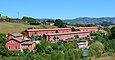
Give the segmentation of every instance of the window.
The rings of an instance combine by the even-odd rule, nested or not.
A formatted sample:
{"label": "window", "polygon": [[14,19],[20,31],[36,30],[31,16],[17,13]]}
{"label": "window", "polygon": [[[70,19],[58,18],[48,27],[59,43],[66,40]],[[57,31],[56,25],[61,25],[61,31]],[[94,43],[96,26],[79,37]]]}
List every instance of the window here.
{"label": "window", "polygon": [[14,41],[10,41],[10,44],[14,44]]}
{"label": "window", "polygon": [[8,49],[10,49],[10,46],[8,46]]}
{"label": "window", "polygon": [[56,30],[55,33],[58,33],[58,30]]}
{"label": "window", "polygon": [[29,48],[29,45],[28,46]]}
{"label": "window", "polygon": [[45,33],[48,34],[48,32]]}
{"label": "window", "polygon": [[18,46],[15,46],[15,49],[18,49]]}
{"label": "window", "polygon": [[34,33],[37,34],[37,32]]}

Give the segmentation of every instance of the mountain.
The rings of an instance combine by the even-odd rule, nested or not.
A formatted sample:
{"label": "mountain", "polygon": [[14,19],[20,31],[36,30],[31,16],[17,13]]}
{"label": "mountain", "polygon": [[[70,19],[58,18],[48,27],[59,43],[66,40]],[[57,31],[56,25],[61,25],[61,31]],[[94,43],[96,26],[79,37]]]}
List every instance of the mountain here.
{"label": "mountain", "polygon": [[63,22],[74,25],[77,24],[92,24],[105,22],[110,22],[115,23],[115,17],[107,17],[95,18],[83,17],[79,18],[77,18],[69,20],[63,20]]}

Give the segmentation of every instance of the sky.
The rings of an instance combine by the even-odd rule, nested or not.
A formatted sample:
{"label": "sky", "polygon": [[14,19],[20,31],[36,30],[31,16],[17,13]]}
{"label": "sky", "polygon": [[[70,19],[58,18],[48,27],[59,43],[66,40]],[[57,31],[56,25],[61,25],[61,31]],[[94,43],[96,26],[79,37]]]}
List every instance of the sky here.
{"label": "sky", "polygon": [[72,19],[80,17],[115,17],[115,0],[1,0],[0,3],[0,14],[2,14],[2,16],[7,16],[17,18],[19,18],[17,17],[22,18],[24,16],[32,17],[37,18],[45,18],[58,19],[56,18],[65,19]]}

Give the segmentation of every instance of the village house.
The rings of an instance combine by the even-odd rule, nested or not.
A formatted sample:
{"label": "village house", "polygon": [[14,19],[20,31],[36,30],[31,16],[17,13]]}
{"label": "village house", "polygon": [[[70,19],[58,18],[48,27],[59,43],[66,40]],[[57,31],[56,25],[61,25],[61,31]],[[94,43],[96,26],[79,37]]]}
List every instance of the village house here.
{"label": "village house", "polygon": [[88,44],[88,41],[86,40],[79,40],[79,42],[77,44],[79,48],[87,48]]}
{"label": "village house", "polygon": [[31,41],[30,40],[29,38],[25,37],[21,34],[17,33],[18,34],[14,33],[16,34],[11,34],[7,37],[8,39],[6,43],[5,44],[6,48],[7,48],[11,51],[18,51],[16,50],[23,52],[23,48],[24,49],[28,48],[30,51],[34,50],[35,46],[35,42]]}

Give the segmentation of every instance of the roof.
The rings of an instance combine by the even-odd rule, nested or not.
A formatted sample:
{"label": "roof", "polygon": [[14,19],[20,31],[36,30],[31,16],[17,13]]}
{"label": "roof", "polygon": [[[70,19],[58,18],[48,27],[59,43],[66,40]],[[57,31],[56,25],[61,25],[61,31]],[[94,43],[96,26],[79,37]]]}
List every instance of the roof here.
{"label": "roof", "polygon": [[34,43],[35,42],[28,41],[30,42],[23,42],[20,44],[25,45],[30,45]]}
{"label": "roof", "polygon": [[89,41],[85,40],[81,40],[76,44],[80,45],[78,44],[85,44]]}
{"label": "roof", "polygon": [[19,33],[14,33],[16,34],[11,34],[11,35],[16,37],[20,36],[24,36],[23,35]]}
{"label": "roof", "polygon": [[26,41],[22,38],[11,38],[19,42],[23,42]]}
{"label": "roof", "polygon": [[58,35],[64,35],[71,34],[75,34],[86,33],[90,33],[87,31],[79,31],[75,32],[69,32],[63,33],[59,33],[47,34],[51,36]]}
{"label": "roof", "polygon": [[25,31],[48,31],[59,30],[70,30],[72,28],[51,28],[49,29],[28,29]]}
{"label": "roof", "polygon": [[26,41],[21,38],[13,38],[9,40],[7,40],[7,42],[11,40],[14,40],[20,43],[25,42],[23,41]]}
{"label": "roof", "polygon": [[29,38],[25,37],[18,37],[23,39],[26,40],[31,40]]}
{"label": "roof", "polygon": [[87,42],[87,40],[79,40],[79,42]]}
{"label": "roof", "polygon": [[77,29],[81,28],[79,29],[86,29],[84,28],[91,29],[96,29],[94,28],[98,29],[98,27],[76,27]]}

